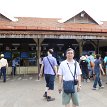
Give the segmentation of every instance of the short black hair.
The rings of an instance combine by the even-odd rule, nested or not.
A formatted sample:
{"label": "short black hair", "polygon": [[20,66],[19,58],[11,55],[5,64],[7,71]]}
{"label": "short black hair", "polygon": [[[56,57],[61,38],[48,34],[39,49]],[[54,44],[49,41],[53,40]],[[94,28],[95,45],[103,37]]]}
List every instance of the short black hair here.
{"label": "short black hair", "polygon": [[89,52],[89,55],[92,55],[93,52]]}
{"label": "short black hair", "polygon": [[53,54],[53,49],[50,49],[47,51],[51,54]]}
{"label": "short black hair", "polygon": [[100,54],[96,54],[96,59],[100,59],[98,58],[102,56]]}

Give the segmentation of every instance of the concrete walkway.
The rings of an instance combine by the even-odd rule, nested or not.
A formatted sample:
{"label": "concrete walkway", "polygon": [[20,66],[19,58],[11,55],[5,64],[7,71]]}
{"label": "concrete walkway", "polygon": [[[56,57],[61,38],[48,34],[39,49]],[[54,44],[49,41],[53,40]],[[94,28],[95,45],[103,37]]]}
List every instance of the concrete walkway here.
{"label": "concrete walkway", "polygon": [[[35,78],[38,78],[33,76],[28,76],[20,77],[18,76],[13,78],[7,77],[7,82],[5,83],[2,82],[2,80],[0,80],[0,107],[64,107],[61,103],[61,94],[58,93],[57,88],[57,81],[56,79],[55,86],[55,90],[53,94],[56,99],[55,101],[49,102],[48,102],[42,97],[44,92],[45,82],[43,78],[39,81]],[[104,81],[103,83],[105,87],[104,89],[94,90],[92,90],[93,81],[92,81],[89,83],[82,83],[82,89],[80,93],[79,91],[80,103],[80,107],[107,107],[107,84],[105,84],[105,77],[101,79]]]}

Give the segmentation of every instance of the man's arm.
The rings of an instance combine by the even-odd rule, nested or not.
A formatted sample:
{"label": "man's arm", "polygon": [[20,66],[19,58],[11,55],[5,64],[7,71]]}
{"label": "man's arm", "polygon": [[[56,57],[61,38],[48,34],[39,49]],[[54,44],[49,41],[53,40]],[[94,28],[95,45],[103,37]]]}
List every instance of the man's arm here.
{"label": "man's arm", "polygon": [[81,87],[81,75],[79,75],[78,78],[78,83],[77,90],[80,91]]}
{"label": "man's arm", "polygon": [[105,73],[103,69],[101,64],[99,64],[101,70],[104,76]]}
{"label": "man's arm", "polygon": [[43,69],[44,65],[42,63],[40,70],[39,76],[41,77],[43,73]]}
{"label": "man's arm", "polygon": [[77,64],[77,71],[79,72],[77,76],[78,79],[77,90],[80,91],[81,85],[81,76],[82,72],[78,63]]}
{"label": "man's arm", "polygon": [[56,65],[55,67],[54,65],[54,70],[57,76],[57,70],[58,70]]}
{"label": "man's arm", "polygon": [[79,75],[78,78],[78,86],[81,86],[81,75]]}
{"label": "man's arm", "polygon": [[60,94],[62,90],[62,84],[63,76],[62,75],[58,75],[59,77],[58,86],[58,90]]}

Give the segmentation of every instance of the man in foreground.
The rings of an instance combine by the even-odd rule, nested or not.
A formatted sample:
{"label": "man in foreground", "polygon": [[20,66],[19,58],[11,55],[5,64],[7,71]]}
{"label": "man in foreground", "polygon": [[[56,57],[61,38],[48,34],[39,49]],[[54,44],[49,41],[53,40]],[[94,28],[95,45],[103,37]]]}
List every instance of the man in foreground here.
{"label": "man in foreground", "polygon": [[[59,67],[58,73],[59,77],[59,89],[58,89],[60,93],[62,90],[62,104],[66,106],[64,107],[71,107],[70,103],[70,99],[72,99],[72,107],[75,107],[79,106],[79,101],[77,91],[80,91],[81,85],[81,70],[78,62],[73,59],[74,57],[74,50],[72,48],[68,48],[66,52],[66,60],[62,61]],[[63,91],[61,84],[62,86],[63,81],[73,81],[74,79],[73,74],[75,77],[75,79],[79,82],[75,84],[75,93],[69,93],[69,94],[64,92],[64,89]],[[76,75],[75,73],[76,71]]]}

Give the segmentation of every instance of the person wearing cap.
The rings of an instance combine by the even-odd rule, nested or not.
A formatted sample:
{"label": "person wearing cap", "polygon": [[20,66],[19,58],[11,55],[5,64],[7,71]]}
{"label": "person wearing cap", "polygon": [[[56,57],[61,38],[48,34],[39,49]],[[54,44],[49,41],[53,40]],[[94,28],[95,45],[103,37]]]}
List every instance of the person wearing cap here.
{"label": "person wearing cap", "polygon": [[88,65],[88,61],[87,61],[85,56],[82,56],[80,59],[80,66],[82,71],[82,75],[84,82],[90,82],[89,76]]}
{"label": "person wearing cap", "polygon": [[6,82],[6,69],[8,66],[8,64],[7,59],[4,58],[4,54],[1,54],[0,65],[1,63],[1,75],[3,75],[3,82]]}
{"label": "person wearing cap", "polygon": [[44,74],[46,83],[46,87],[45,92],[43,96],[44,97],[48,100],[46,101],[53,101],[56,99],[51,97],[51,96],[53,92],[54,88],[55,75],[57,74],[57,63],[56,58],[52,56],[53,52],[53,49],[49,49],[47,53],[48,55],[47,56],[43,58],[42,65],[41,67],[39,76],[41,77],[43,73],[43,67],[44,69]]}

